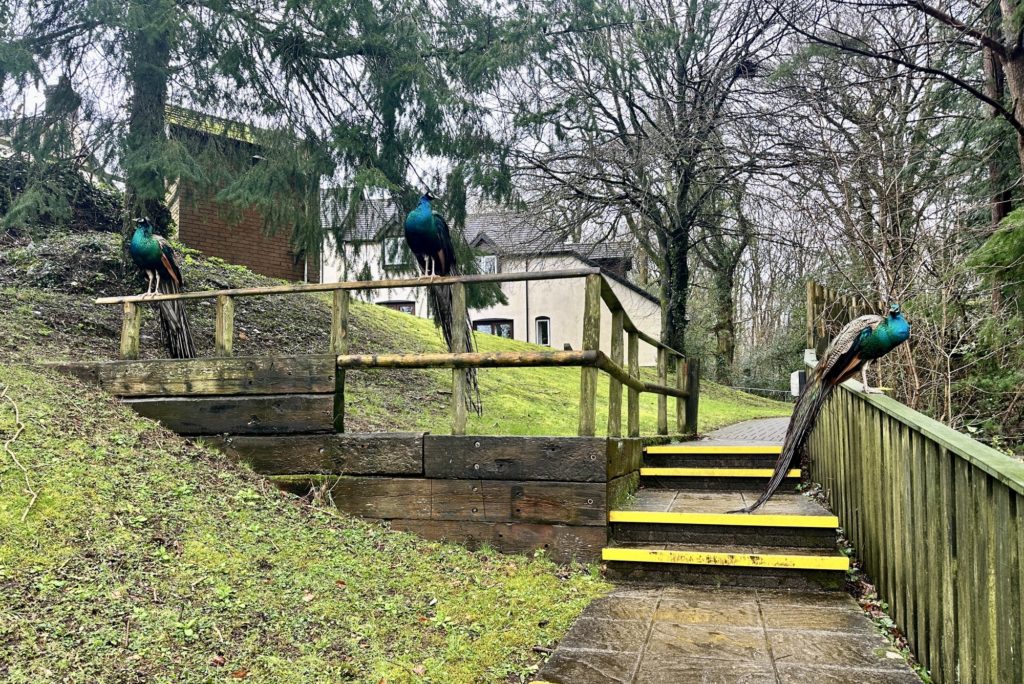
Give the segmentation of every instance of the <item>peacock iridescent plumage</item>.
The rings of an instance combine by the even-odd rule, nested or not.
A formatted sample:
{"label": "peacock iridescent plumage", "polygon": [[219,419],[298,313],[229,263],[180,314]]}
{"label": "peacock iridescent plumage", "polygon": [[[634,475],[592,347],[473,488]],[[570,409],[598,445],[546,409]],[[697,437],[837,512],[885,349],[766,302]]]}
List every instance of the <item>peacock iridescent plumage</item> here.
{"label": "peacock iridescent plumage", "polygon": [[[409,213],[405,222],[405,238],[424,275],[441,277],[460,274],[449,227],[443,217],[433,211],[431,202],[435,198],[427,192],[420,199],[416,208]],[[436,322],[441,329],[448,349],[452,352],[475,352],[469,319],[463,321],[453,321],[452,289],[447,285],[429,286],[429,298]],[[482,415],[482,407],[476,369],[467,369],[467,379],[471,389],[466,395],[466,404],[468,409]],[[465,325],[465,348],[460,350],[453,349],[453,331],[455,325]]]}
{"label": "peacock iridescent plumage", "polygon": [[734,512],[751,513],[767,502],[780,485],[795,458],[802,453],[820,412],[835,387],[860,372],[865,392],[877,394],[880,390],[867,386],[866,371],[870,362],[887,354],[909,338],[910,326],[902,314],[899,304],[893,304],[887,316],[867,315],[855,319],[842,328],[823,355],[798,399],[788,428],[781,453],[766,489],[752,505]]}
{"label": "peacock iridescent plumage", "polygon": [[[148,287],[143,296],[151,296],[159,294],[174,294],[182,291],[184,283],[181,272],[176,263],[173,248],[162,236],[154,234],[154,228],[147,218],[140,218],[129,245],[129,252],[133,260],[147,275]],[[162,330],[168,351],[172,358],[196,358],[196,351],[182,300],[164,300],[158,302]]]}

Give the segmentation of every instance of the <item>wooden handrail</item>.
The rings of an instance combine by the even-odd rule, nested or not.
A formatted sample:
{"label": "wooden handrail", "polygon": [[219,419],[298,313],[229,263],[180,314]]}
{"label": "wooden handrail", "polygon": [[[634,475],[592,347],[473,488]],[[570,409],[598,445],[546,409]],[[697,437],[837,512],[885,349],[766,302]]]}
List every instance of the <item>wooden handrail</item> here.
{"label": "wooden handrail", "polygon": [[437,277],[422,277],[407,279],[393,279],[369,281],[348,281],[329,283],[314,283],[188,292],[150,296],[140,295],[96,298],[95,304],[146,303],[174,300],[215,298],[223,296],[236,297],[323,292],[342,290],[363,290],[390,289],[402,287],[421,287],[461,283],[466,284],[500,282],[538,281],[583,277],[590,275],[600,275],[600,268],[584,268],[570,270],[485,274]]}
{"label": "wooden handrail", "polygon": [[548,352],[425,353],[421,354],[379,354],[339,355],[337,359],[338,366],[347,369],[367,368],[398,369],[446,368],[453,369],[482,368],[541,367],[564,366],[596,366],[602,353],[597,351],[554,351]]}
{"label": "wooden handrail", "polygon": [[[453,434],[464,434],[467,420],[465,403],[468,390],[465,370],[471,368],[574,366],[581,367],[579,435],[593,437],[596,427],[597,371],[609,374],[609,435],[621,435],[622,386],[627,387],[627,437],[639,436],[639,396],[643,391],[658,394],[658,434],[667,434],[667,396],[677,398],[677,428],[696,431],[698,366],[689,362],[683,354],[640,330],[630,319],[609,282],[598,267],[568,270],[303,284],[201,291],[147,296],[104,297],[94,300],[98,304],[120,304],[124,309],[121,350],[122,358],[138,358],[142,304],[173,300],[215,299],[217,316],[215,334],[216,355],[225,357],[232,356],[234,331],[234,297],[243,297],[324,292],[333,292],[330,340],[331,353],[336,353],[334,427],[340,433],[344,428],[345,370],[356,368],[453,368],[452,407]],[[585,278],[585,305],[582,335],[582,350],[563,352],[526,352],[348,355],[348,292],[353,291],[447,285],[451,287],[454,319],[465,319],[465,284],[555,280]],[[641,381],[637,345],[641,340],[658,350],[658,383]],[[599,350],[602,301],[612,313],[613,360]],[[668,354],[676,357],[677,387],[668,386]],[[464,349],[463,329],[457,327],[453,348]],[[625,350],[622,336],[627,335]]]}
{"label": "wooden handrail", "polygon": [[[259,296],[327,292],[334,293],[404,287],[426,287],[438,285],[539,281],[599,276],[601,281],[600,294],[602,300],[613,314],[623,312],[623,331],[637,335],[640,340],[679,359],[686,358],[683,354],[639,329],[629,318],[600,268],[583,268],[553,271],[505,273],[439,277],[425,277],[368,281],[349,281],[330,283],[314,283],[186,292],[151,296],[139,295],[96,298],[94,304],[122,304],[125,308],[124,324],[122,332],[122,358],[138,358],[138,342],[140,315],[137,305],[175,300],[217,299],[218,325],[215,337],[218,355],[230,356],[232,352],[233,320],[233,298]],[[334,310],[338,308],[338,300],[335,296]]]}

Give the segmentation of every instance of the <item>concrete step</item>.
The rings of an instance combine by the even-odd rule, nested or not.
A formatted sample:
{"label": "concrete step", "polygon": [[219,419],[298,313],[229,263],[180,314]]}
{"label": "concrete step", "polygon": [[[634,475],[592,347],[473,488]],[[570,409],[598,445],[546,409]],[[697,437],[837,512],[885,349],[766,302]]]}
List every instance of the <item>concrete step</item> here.
{"label": "concrete step", "polygon": [[[645,487],[690,490],[732,491],[740,490],[748,491],[764,489],[773,472],[773,468],[693,467],[642,467],[640,471],[641,485]],[[795,468],[788,471],[782,486],[796,485],[800,478],[800,470]]]}
{"label": "concrete step", "polygon": [[643,465],[653,467],[688,467],[711,468],[727,467],[746,468],[772,468],[781,452],[781,446],[765,445],[760,446],[738,445],[734,446],[717,444],[707,445],[696,442],[691,444],[664,445],[647,447],[644,452]]}
{"label": "concrete step", "polygon": [[651,584],[689,584],[723,586],[737,586],[796,589],[839,590],[843,588],[850,560],[836,550],[812,549],[801,547],[767,547],[762,545],[653,543],[622,543],[602,549],[602,558],[606,564],[608,577],[614,580]]}
{"label": "concrete step", "polygon": [[744,544],[778,547],[835,548],[838,519],[816,502],[804,496],[785,494],[776,495],[763,508],[752,514],[734,514],[729,512],[743,507],[755,499],[754,493],[728,492],[695,492],[655,489],[641,489],[629,504],[609,512],[610,537],[615,542]]}

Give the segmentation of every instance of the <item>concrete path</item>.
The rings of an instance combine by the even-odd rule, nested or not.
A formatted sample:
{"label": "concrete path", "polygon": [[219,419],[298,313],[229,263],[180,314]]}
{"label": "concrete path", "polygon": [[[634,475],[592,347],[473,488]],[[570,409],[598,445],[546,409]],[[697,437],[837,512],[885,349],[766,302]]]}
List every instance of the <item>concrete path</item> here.
{"label": "concrete path", "polygon": [[[899,653],[892,648],[851,596],[845,593],[682,585],[667,587],[622,587],[587,607],[538,674],[535,683],[566,684],[913,684],[921,682]],[[736,508],[744,500],[740,492],[686,492],[648,488],[639,492],[632,507],[643,510],[719,512]],[[781,444],[788,424],[788,417],[744,422],[712,432],[705,439],[732,445]],[[768,504],[777,513],[815,514],[819,505],[797,494],[779,495]]]}
{"label": "concrete path", "polygon": [[920,680],[882,636],[851,597],[842,593],[802,593],[768,590],[681,587],[641,589],[622,588],[591,604],[570,630],[535,680],[555,684],[769,684],[919,684]]}
{"label": "concrete path", "polygon": [[764,443],[779,444],[783,442],[789,422],[789,417],[779,417],[746,421],[721,428],[707,434],[704,439],[725,442],[732,444],[748,444],[755,445]]}

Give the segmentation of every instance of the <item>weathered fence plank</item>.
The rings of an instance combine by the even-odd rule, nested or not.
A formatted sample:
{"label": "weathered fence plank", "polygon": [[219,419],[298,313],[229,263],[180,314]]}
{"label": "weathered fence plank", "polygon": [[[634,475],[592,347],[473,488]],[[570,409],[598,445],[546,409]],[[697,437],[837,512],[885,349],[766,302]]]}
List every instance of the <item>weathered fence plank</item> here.
{"label": "weathered fence plank", "polygon": [[287,394],[281,395],[214,396],[131,398],[122,401],[141,415],[158,421],[166,427],[182,435],[248,434],[263,435],[332,431],[332,396],[324,394]]}
{"label": "weathered fence plank", "polygon": [[429,435],[424,438],[424,471],[427,478],[445,478],[514,480],[518,479],[587,482],[603,482],[607,479],[605,450],[609,441],[602,438],[587,438],[451,436]]}
{"label": "weathered fence plank", "polygon": [[396,478],[317,475],[272,476],[273,481],[281,487],[301,493],[321,484],[327,487],[335,504],[340,510],[365,517],[388,519],[417,519],[437,521],[517,522],[597,526],[604,529],[607,523],[606,483],[582,483],[486,480],[444,480],[402,477]]}
{"label": "weathered fence plank", "polygon": [[423,435],[419,433],[335,434],[329,433],[314,435],[256,436],[234,435],[214,440],[215,444],[233,458],[247,462],[256,472],[271,475],[314,473],[361,475],[423,475]]}
{"label": "weathered fence plank", "polygon": [[890,606],[893,617],[937,683],[1024,681],[1022,605],[1024,598],[1024,532],[1018,518],[1024,504],[1024,468],[1021,464],[886,397],[858,393],[859,383],[844,385],[824,408],[809,444],[813,477],[821,483],[867,571]]}
{"label": "weathered fence plank", "polygon": [[98,383],[105,391],[120,397],[143,396],[172,396],[258,394],[288,394],[333,393],[335,388],[335,369],[336,357],[332,355],[307,355],[288,357],[244,357],[197,359],[122,361],[99,363],[66,363],[52,364],[58,369]]}

